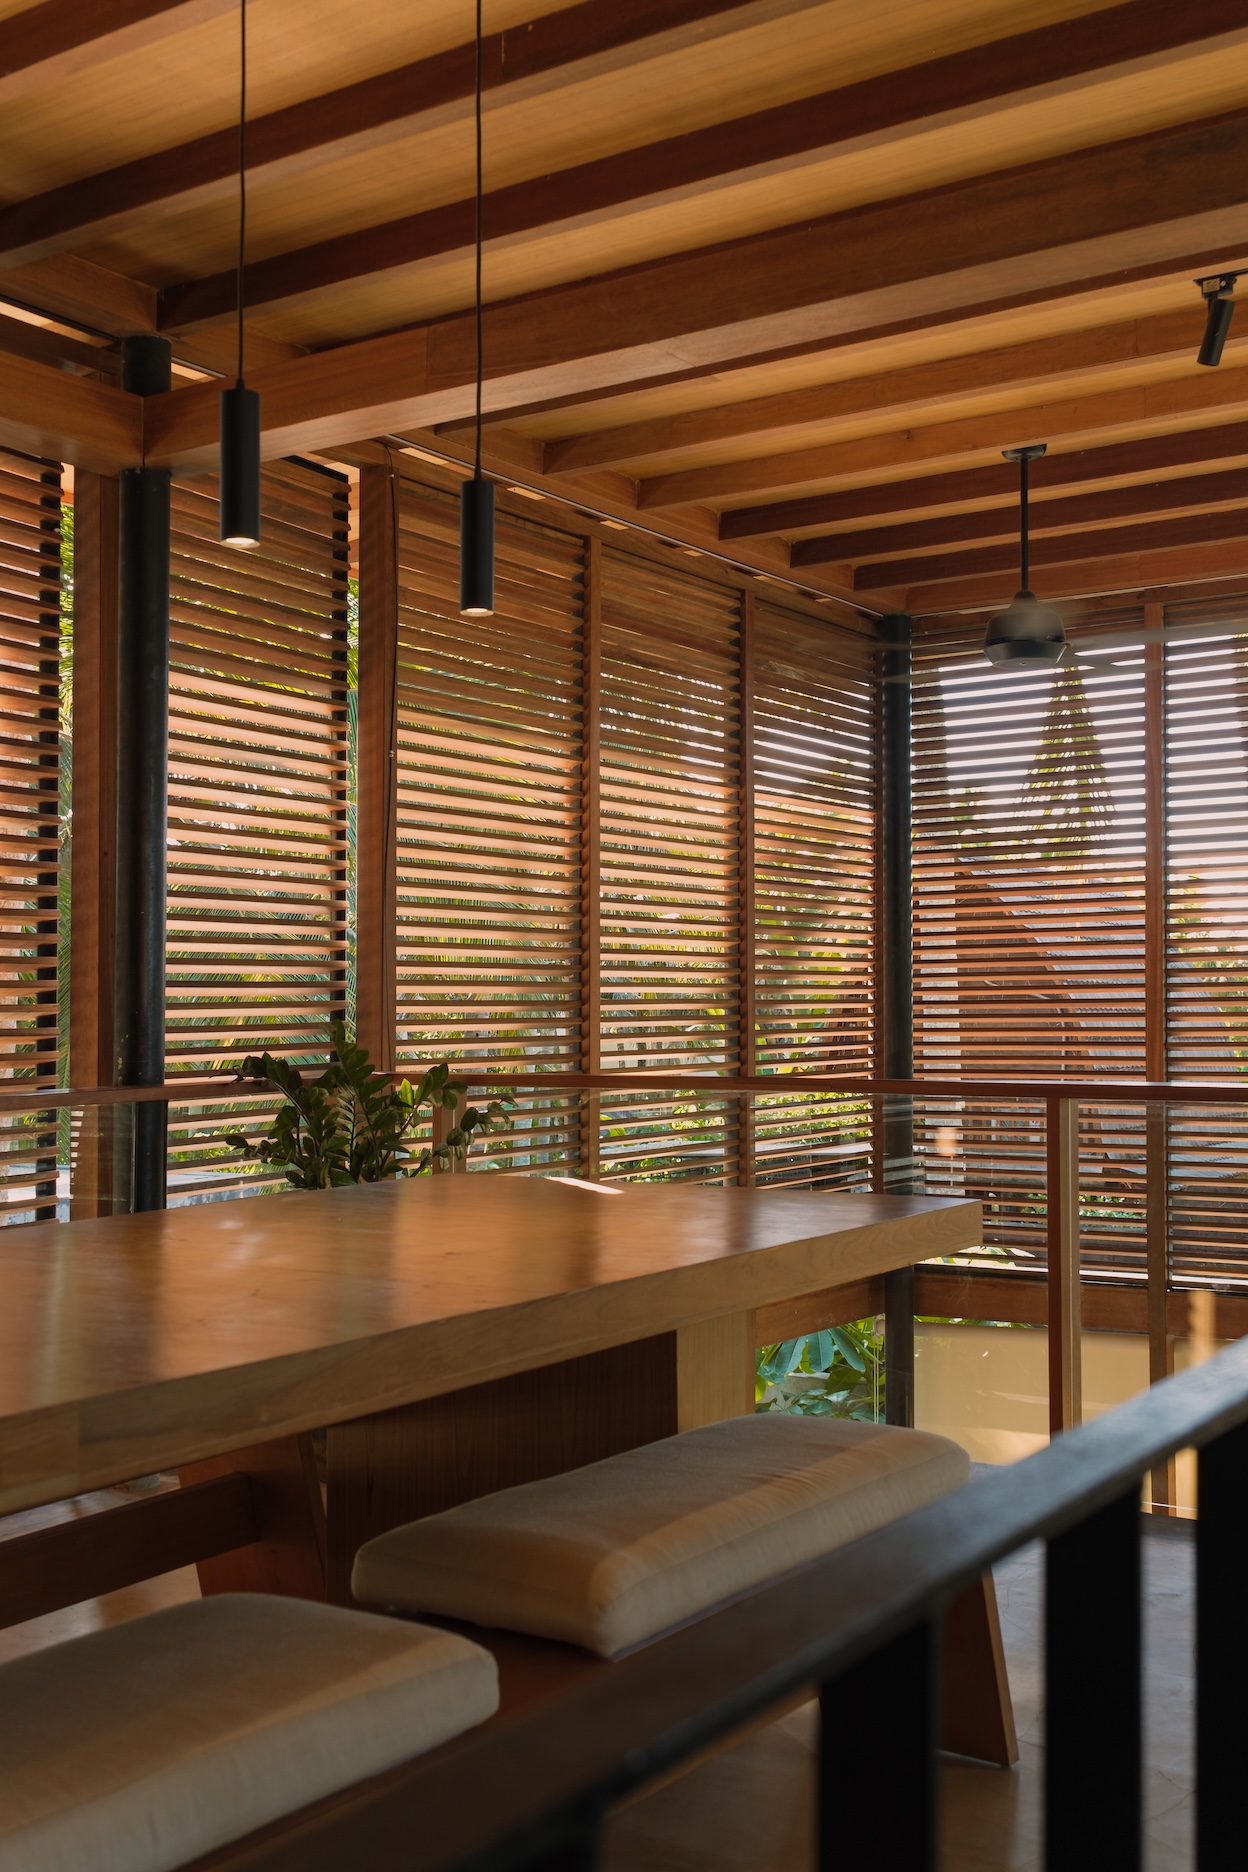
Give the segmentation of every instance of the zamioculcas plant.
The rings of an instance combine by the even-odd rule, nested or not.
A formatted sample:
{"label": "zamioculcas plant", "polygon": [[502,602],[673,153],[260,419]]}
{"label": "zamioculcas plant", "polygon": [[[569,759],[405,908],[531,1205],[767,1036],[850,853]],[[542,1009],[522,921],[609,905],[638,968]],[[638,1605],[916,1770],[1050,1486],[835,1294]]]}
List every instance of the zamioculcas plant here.
{"label": "zamioculcas plant", "polygon": [[430,1068],[415,1087],[407,1079],[396,1084],[375,1070],[366,1050],[349,1039],[343,1023],[336,1023],[332,1035],[337,1058],[315,1081],[305,1082],[297,1068],[267,1053],[243,1061],[241,1077],[266,1082],[286,1096],[266,1135],[254,1142],[238,1131],[223,1133],[224,1141],[243,1156],[283,1167],[288,1182],[298,1189],[319,1189],[419,1175],[436,1162],[445,1169],[453,1158],[465,1159],[476,1137],[487,1133],[514,1103],[509,1094],[481,1109],[469,1105],[443,1143],[417,1151],[410,1136],[425,1107],[455,1110],[467,1087],[451,1079],[445,1063]]}

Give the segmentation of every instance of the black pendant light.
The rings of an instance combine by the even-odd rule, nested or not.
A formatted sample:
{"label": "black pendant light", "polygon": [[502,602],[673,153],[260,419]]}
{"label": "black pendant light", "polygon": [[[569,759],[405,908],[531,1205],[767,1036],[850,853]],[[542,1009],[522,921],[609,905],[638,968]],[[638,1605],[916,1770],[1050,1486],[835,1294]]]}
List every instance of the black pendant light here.
{"label": "black pendant light", "polygon": [[241,547],[256,546],[260,537],[260,395],[244,383],[244,279],[246,207],[246,0],[240,0],[239,210],[237,284],[237,372],[235,385],[220,394],[219,537],[225,543]]}
{"label": "black pendant light", "polygon": [[482,434],[483,335],[482,297],[482,0],[476,0],[476,40],[475,122],[476,142],[475,241],[476,395],[475,455],[473,476],[462,484],[460,516],[460,614],[467,616],[492,616],[495,606],[495,485],[483,477],[481,468]]}
{"label": "black pendant light", "polygon": [[1067,649],[1061,617],[1057,611],[1042,605],[1029,588],[1029,463],[1045,455],[1047,444],[1036,444],[1002,451],[1005,459],[1018,462],[1020,471],[1020,587],[1008,609],[989,622],[983,653],[993,665],[1058,663]]}

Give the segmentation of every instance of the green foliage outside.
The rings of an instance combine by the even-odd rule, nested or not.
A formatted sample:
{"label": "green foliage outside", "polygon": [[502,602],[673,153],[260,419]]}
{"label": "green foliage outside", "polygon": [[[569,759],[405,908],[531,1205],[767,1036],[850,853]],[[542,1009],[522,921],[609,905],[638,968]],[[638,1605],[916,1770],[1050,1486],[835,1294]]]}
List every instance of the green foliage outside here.
{"label": "green foliage outside", "polygon": [[445,1170],[454,1158],[465,1159],[477,1135],[488,1132],[514,1102],[508,1094],[481,1109],[469,1105],[442,1143],[416,1150],[410,1135],[425,1108],[455,1110],[467,1087],[451,1079],[445,1063],[430,1068],[415,1087],[406,1079],[397,1084],[375,1070],[367,1051],[350,1040],[342,1022],[333,1027],[333,1044],[338,1057],[316,1080],[306,1083],[296,1067],[268,1053],[243,1061],[242,1076],[266,1082],[286,1096],[265,1134],[255,1140],[238,1131],[223,1133],[224,1141],[239,1155],[280,1167],[294,1188],[311,1190],[420,1175],[436,1163]]}
{"label": "green foliage outside", "polygon": [[884,1416],[884,1321],[879,1317],[834,1327],[758,1350],[756,1365],[756,1410],[816,1416],[831,1416],[865,1422],[879,1422]]}

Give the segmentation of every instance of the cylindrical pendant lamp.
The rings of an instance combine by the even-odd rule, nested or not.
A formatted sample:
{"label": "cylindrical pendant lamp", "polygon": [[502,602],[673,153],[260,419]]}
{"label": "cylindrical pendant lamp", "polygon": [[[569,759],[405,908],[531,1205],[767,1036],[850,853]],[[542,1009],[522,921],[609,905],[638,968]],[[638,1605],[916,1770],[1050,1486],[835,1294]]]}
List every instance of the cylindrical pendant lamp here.
{"label": "cylindrical pendant lamp", "polygon": [[220,393],[219,536],[223,542],[240,547],[255,546],[260,538],[260,394],[240,383]]}
{"label": "cylindrical pendant lamp", "polygon": [[260,540],[260,394],[246,387],[244,379],[245,304],[244,279],[246,229],[246,0],[240,0],[240,86],[238,171],[239,175],[239,216],[237,272],[237,377],[234,387],[221,392],[219,403],[219,540],[237,547],[254,547]]}
{"label": "cylindrical pendant lamp", "polygon": [[478,473],[461,485],[460,613],[466,616],[489,616],[495,610],[495,486]]}
{"label": "cylindrical pendant lamp", "polygon": [[460,615],[485,617],[494,613],[495,603],[495,485],[483,476],[481,463],[483,363],[482,266],[482,208],[483,186],[482,140],[482,0],[476,0],[476,65],[475,100],[476,162],[475,223],[476,415],[474,474],[460,486]]}

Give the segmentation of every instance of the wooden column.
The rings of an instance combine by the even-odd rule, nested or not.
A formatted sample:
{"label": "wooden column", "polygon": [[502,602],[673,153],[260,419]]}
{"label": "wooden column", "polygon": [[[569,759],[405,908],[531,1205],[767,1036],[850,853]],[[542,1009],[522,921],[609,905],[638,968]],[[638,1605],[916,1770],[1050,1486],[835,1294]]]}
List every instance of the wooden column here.
{"label": "wooden column", "polygon": [[[581,946],[580,953],[581,1019],[580,1065],[583,1072],[601,1071],[601,722],[602,602],[602,542],[595,536],[585,541],[585,574],[582,655],[581,846]],[[589,1180],[599,1178],[601,1094],[592,1090],[581,1097],[579,1165],[581,1175]]]}
{"label": "wooden column", "polygon": [[1047,1099],[1047,1230],[1050,1429],[1053,1434],[1075,1427],[1082,1421],[1080,1230],[1078,1187],[1078,1103],[1056,1095]]}
{"label": "wooden column", "polygon": [[[1145,943],[1145,1077],[1159,1083],[1168,1077],[1166,943],[1167,939],[1165,705],[1165,647],[1161,641],[1148,641],[1145,648],[1145,866],[1144,889]],[[1167,1116],[1164,1104],[1146,1107],[1146,1212],[1147,1280],[1150,1383],[1156,1383],[1174,1370],[1174,1337],[1168,1330],[1169,1242]],[[1152,1469],[1151,1494],[1155,1511],[1174,1514],[1176,1499],[1176,1464],[1173,1458]],[[1164,627],[1164,606],[1153,602],[1144,606],[1146,632],[1160,632]]]}
{"label": "wooden column", "polygon": [[[756,970],[755,787],[754,715],[755,697],[755,595],[748,588],[741,593],[739,654],[738,761],[738,910],[737,941],[738,967],[738,1070],[743,1076],[757,1073],[757,974]],[[757,1182],[755,1100],[747,1095],[738,1100],[738,1184],[749,1187]]]}
{"label": "wooden column", "polygon": [[397,1015],[398,571],[398,476],[390,464],[361,467],[359,482],[359,621],[357,742],[356,1036],[381,1071],[395,1070],[397,1050]]}
{"label": "wooden column", "polygon": [[[115,1039],[113,1027],[117,736],[118,480],[78,470],[74,490],[74,718],[69,1069],[71,1085],[84,1087],[113,1084]],[[124,1108],[88,1107],[80,1113],[71,1176],[71,1219],[85,1219],[129,1209],[129,1181],[122,1164],[129,1159],[128,1113]]]}
{"label": "wooden column", "polygon": [[[903,1080],[913,1076],[912,733],[911,711],[912,619],[900,612],[880,619],[882,676],[880,764],[882,770],[880,891],[881,897],[880,1003],[877,1010],[884,1077]],[[890,1424],[913,1428],[915,1420],[914,1268],[893,1270],[885,1278],[886,1419]],[[914,1189],[914,1122],[912,1098],[892,1096],[882,1100],[882,1189],[908,1193]]]}

